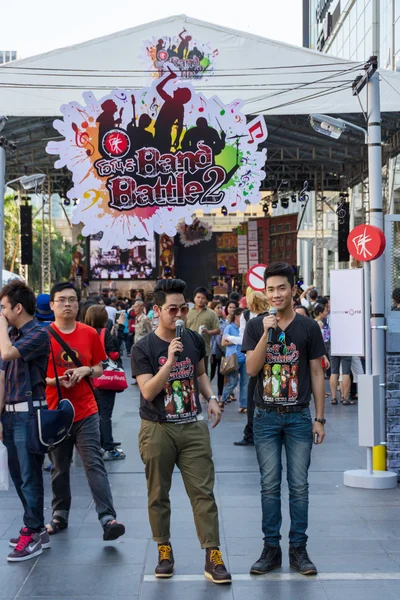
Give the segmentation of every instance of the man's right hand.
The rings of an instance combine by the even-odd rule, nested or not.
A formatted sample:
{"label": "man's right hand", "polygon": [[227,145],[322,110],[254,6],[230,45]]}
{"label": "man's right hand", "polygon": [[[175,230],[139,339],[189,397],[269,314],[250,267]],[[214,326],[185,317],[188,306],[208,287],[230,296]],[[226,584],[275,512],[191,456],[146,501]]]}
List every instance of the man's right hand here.
{"label": "man's right hand", "polygon": [[183,350],[183,345],[181,341],[181,338],[176,338],[171,341],[171,342],[169,346],[168,353],[168,362],[170,365],[174,365],[176,361],[176,357],[175,354],[177,353],[181,353]]}
{"label": "man's right hand", "polygon": [[270,329],[276,329],[278,322],[278,318],[274,315],[270,315],[263,318],[264,335],[268,335],[269,328]]}

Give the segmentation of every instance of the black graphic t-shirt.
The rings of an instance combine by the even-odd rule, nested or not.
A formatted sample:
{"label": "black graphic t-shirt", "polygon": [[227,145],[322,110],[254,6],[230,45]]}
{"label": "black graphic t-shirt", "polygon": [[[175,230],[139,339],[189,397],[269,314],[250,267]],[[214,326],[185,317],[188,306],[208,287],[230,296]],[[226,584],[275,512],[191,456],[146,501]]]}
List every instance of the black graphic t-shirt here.
{"label": "black graphic t-shirt", "polygon": [[[255,402],[259,405],[305,405],[309,403],[311,398],[311,379],[309,361],[324,356],[326,352],[320,328],[311,318],[297,314],[289,326],[283,331],[278,327],[273,333],[273,341],[268,345],[264,365],[258,376],[255,394]],[[242,352],[254,350],[263,334],[263,320],[264,314],[249,321],[246,327],[242,347]]]}
{"label": "black graphic t-shirt", "polygon": [[[182,339],[184,349],[174,365],[169,378],[163,389],[152,402],[146,401],[141,394],[140,399],[140,418],[152,421],[180,423],[193,420],[202,411],[199,399],[199,393],[197,377],[197,365],[205,356],[205,344],[203,338],[197,333],[185,328]],[[167,362],[169,342],[164,341],[152,332],[133,346],[131,362],[132,368],[132,375],[135,377],[142,374],[150,374],[155,375],[163,365]]]}

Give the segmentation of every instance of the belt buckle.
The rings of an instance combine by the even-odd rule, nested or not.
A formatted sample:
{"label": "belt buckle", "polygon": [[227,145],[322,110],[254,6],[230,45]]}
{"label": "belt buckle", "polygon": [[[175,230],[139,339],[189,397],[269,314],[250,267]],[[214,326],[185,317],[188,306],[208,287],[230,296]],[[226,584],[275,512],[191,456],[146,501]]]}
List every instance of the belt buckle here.
{"label": "belt buckle", "polygon": [[281,406],[277,406],[277,410],[278,414],[282,414],[286,412],[285,408],[287,407]]}

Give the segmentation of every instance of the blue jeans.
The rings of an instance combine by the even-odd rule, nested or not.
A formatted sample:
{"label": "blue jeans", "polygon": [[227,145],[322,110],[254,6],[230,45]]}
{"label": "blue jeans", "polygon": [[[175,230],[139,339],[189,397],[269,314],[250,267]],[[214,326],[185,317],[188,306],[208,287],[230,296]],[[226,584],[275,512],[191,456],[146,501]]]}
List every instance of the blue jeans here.
{"label": "blue jeans", "polygon": [[24,509],[24,525],[33,532],[40,531],[44,526],[44,497],[42,467],[44,456],[28,453],[28,432],[29,412],[6,412],[2,415],[3,433],[3,441],[8,451],[8,464],[11,477]]}
{"label": "blue jeans", "polygon": [[308,471],[310,463],[312,444],[312,424],[310,411],[308,407],[304,408],[301,412],[296,412],[280,414],[272,410],[266,410],[256,407],[253,424],[255,445],[261,476],[262,518],[262,528],[265,542],[272,546],[278,546],[281,538],[280,531],[282,520],[281,509],[282,447],[284,443],[287,462],[287,478],[289,490],[289,504],[291,523],[289,535],[289,542],[295,546],[305,545],[308,539],[306,533],[308,525]]}
{"label": "blue jeans", "polygon": [[227,376],[227,382],[224,388],[222,396],[222,401],[226,402],[229,396],[235,389],[238,383],[239,378],[240,380],[240,389],[239,404],[241,408],[247,408],[247,391],[249,378],[247,374],[246,367],[246,362],[244,361],[239,363],[239,370],[234,372]]}

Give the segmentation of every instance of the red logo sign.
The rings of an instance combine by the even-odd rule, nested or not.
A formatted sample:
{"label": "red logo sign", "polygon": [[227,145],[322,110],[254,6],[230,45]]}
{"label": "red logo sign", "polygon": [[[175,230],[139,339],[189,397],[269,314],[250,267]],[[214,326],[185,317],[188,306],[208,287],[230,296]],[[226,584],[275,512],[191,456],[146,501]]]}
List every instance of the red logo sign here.
{"label": "red logo sign", "polygon": [[385,250],[386,242],[383,231],[377,227],[372,225],[359,225],[352,230],[349,235],[347,241],[347,248],[352,257],[359,261],[366,262],[379,258]]}
{"label": "red logo sign", "polygon": [[128,152],[130,148],[130,139],[126,132],[122,130],[118,129],[113,129],[106,134],[103,139],[103,147],[107,154],[112,158],[121,158],[125,156]]}

